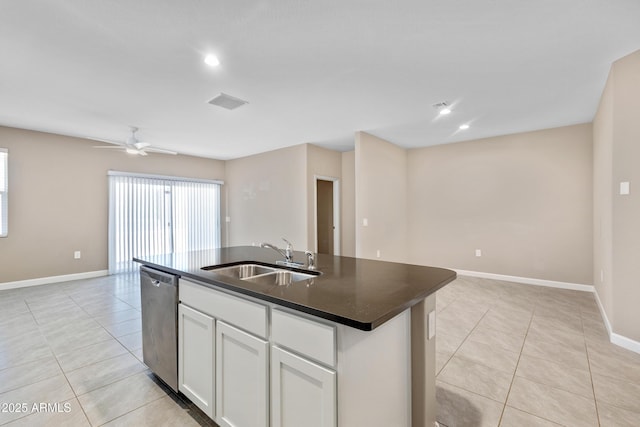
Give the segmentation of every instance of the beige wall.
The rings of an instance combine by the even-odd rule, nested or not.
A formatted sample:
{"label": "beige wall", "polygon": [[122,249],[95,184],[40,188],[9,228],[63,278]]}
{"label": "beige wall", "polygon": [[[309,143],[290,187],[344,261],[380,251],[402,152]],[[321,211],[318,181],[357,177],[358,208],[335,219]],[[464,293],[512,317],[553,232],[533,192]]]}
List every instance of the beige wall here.
{"label": "beige wall", "polygon": [[[107,270],[108,185],[107,170],[180,176],[210,179],[224,179],[225,167],[222,161],[185,156],[150,155],[146,157],[133,157],[118,151],[92,149],[94,142],[82,139],[5,127],[0,127],[0,147],[9,148],[9,236],[0,240],[0,283],[45,277],[103,270]],[[72,253],[77,250],[82,251],[82,259],[75,260]]]}
{"label": "beige wall", "polygon": [[[357,132],[355,143],[355,179],[356,257],[377,259],[377,251],[380,250],[380,259],[389,261],[406,262],[407,240],[407,155],[405,150],[386,141],[364,132]],[[363,226],[363,218],[368,219],[368,226]]]}
{"label": "beige wall", "polygon": [[226,183],[227,215],[232,220],[227,225],[229,232],[229,246],[258,244],[262,242],[268,242],[280,247],[284,244],[280,238],[284,237],[293,243],[296,250],[305,250],[307,242],[307,194],[308,188],[307,165],[307,144],[295,146],[232,160],[227,161],[225,175]]}
{"label": "beige wall", "polygon": [[355,257],[355,228],[356,224],[355,213],[355,151],[342,152],[342,174],[341,197],[342,208],[341,211],[341,255],[346,256]]}
{"label": "beige wall", "polygon": [[[410,150],[408,156],[409,262],[475,271],[584,284],[592,284],[592,161],[591,124],[559,128]],[[482,257],[475,257],[475,249],[481,249]]]}
{"label": "beige wall", "polygon": [[296,146],[227,161],[226,166],[226,196],[228,209],[227,214],[232,219],[228,226],[228,241],[230,246],[269,242],[279,247],[283,247],[282,236],[291,241],[296,250],[315,250],[315,176],[322,176],[340,178],[342,173],[341,164],[341,153],[309,144],[302,144]]}
{"label": "beige wall", "polygon": [[593,232],[594,238],[593,253],[594,259],[593,282],[601,302],[606,313],[612,314],[612,262],[613,218],[612,201],[613,193],[612,172],[613,162],[612,158],[613,136],[613,75],[609,74],[593,124],[593,147],[594,153],[593,168],[594,172],[593,183],[594,205],[593,203],[594,226]]}
{"label": "beige wall", "polygon": [[[316,251],[316,190],[315,176],[335,178],[341,181],[342,169],[342,162],[341,153],[336,151],[330,150],[307,143],[307,225],[307,238],[306,245],[303,249],[307,249],[312,251]],[[336,246],[341,242],[334,242]]]}
{"label": "beige wall", "polygon": [[[594,232],[598,237],[594,250],[596,261],[594,279],[598,285],[597,289],[614,332],[636,341],[640,341],[640,316],[637,311],[640,300],[640,210],[640,193],[637,188],[640,181],[640,129],[637,124],[640,113],[640,50],[615,62],[612,67],[594,123],[594,167],[597,172],[594,188],[595,198],[594,211],[598,213],[594,222]],[[619,195],[619,184],[624,181],[631,182],[629,195]],[[600,268],[604,271],[604,283],[600,282]]]}

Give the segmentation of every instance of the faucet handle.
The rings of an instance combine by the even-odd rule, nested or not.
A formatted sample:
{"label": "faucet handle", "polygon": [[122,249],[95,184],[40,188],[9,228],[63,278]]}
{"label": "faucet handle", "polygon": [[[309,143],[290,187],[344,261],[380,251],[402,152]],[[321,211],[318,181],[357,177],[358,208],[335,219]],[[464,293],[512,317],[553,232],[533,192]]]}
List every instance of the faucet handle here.
{"label": "faucet handle", "polygon": [[285,251],[285,257],[289,263],[290,262],[293,260],[293,245],[288,240],[283,237],[282,236],[282,240],[287,244]]}
{"label": "faucet handle", "polygon": [[283,237],[282,236],[282,240],[287,244],[287,249],[292,250],[293,250],[293,245],[288,240]]}
{"label": "faucet handle", "polygon": [[308,250],[306,250],[305,253],[308,259],[308,269],[311,270],[315,270],[315,257],[314,253]]}

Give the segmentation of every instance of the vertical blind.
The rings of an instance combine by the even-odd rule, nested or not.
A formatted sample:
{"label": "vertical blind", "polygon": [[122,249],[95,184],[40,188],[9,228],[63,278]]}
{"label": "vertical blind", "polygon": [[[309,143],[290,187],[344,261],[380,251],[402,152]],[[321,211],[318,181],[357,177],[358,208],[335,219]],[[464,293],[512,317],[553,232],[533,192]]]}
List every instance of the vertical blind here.
{"label": "vertical blind", "polygon": [[4,237],[7,236],[8,228],[8,218],[7,220],[8,212],[8,150],[0,147],[0,237]]}
{"label": "vertical blind", "polygon": [[110,172],[109,177],[109,274],[135,270],[136,266],[132,260],[133,256],[144,256],[213,248],[220,247],[220,182],[208,181],[195,181],[186,179],[158,177],[151,177]]}

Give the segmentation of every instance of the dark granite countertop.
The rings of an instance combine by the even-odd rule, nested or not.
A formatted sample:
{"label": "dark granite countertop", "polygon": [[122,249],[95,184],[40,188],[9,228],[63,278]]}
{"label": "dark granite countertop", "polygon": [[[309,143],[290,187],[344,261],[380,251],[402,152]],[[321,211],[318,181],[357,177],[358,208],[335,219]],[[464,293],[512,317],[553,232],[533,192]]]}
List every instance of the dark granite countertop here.
{"label": "dark granite countertop", "polygon": [[[323,273],[311,280],[295,282],[287,286],[267,285],[228,277],[201,268],[207,266],[255,262],[265,264],[274,264],[282,258],[273,250],[249,246],[239,246],[219,249],[133,258],[144,265],[201,282],[208,286],[227,289],[365,331],[372,330],[419,302],[456,278],[455,271],[439,268],[320,254],[316,254],[317,271]],[[294,252],[294,260],[301,262],[307,259],[303,252]]]}

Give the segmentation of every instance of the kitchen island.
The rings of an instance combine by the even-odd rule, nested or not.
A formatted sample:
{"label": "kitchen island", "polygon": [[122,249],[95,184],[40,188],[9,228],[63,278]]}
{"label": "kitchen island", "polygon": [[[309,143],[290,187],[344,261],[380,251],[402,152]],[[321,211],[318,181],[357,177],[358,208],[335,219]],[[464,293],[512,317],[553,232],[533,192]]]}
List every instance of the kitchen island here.
{"label": "kitchen island", "polygon": [[[135,258],[137,262],[152,268],[179,276],[179,389],[220,425],[309,426],[433,426],[435,417],[435,292],[456,278],[455,272],[447,269],[318,254],[316,260],[317,272],[277,265],[279,254],[268,249],[248,246]],[[243,279],[226,274],[219,267],[249,263],[260,266],[270,266],[310,275],[292,283],[279,286],[260,278]],[[304,253],[294,252],[294,261],[306,261]]]}

